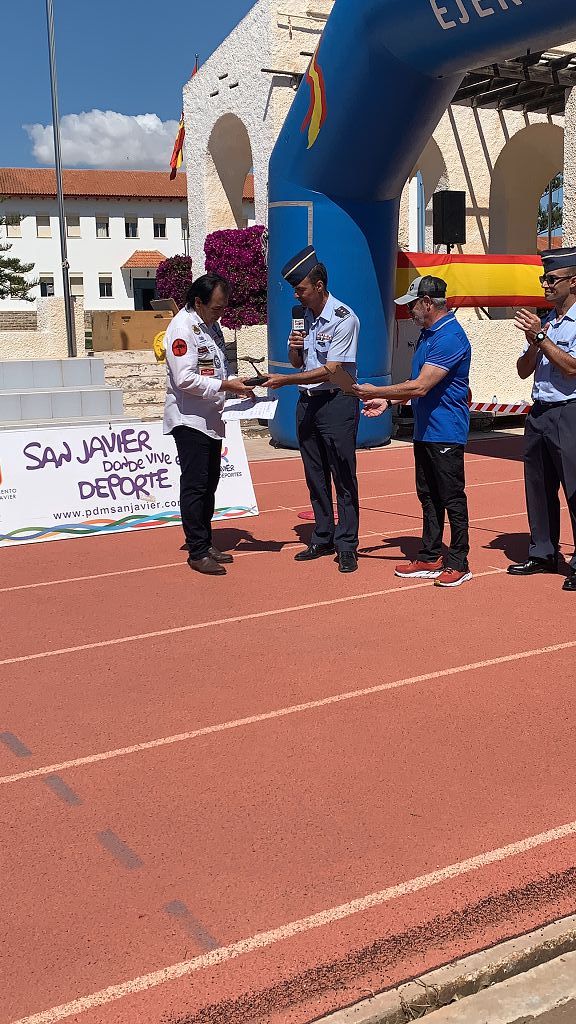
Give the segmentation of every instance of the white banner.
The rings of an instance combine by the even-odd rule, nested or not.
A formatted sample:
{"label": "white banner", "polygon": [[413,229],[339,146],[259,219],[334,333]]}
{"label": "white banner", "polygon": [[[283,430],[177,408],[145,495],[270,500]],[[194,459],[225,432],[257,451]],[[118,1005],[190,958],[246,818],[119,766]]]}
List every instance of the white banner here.
{"label": "white banner", "polygon": [[[179,466],[173,437],[163,435],[161,423],[130,422],[38,430],[30,429],[0,431],[0,546],[100,535],[179,524]],[[216,498],[215,520],[226,520],[259,515],[239,422],[227,423],[223,446],[221,476]]]}

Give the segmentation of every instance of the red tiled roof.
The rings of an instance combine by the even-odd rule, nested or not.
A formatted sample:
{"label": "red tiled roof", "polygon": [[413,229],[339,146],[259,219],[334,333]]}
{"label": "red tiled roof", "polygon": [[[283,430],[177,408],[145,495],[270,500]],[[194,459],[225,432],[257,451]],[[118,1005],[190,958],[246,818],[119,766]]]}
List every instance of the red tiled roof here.
{"label": "red tiled roof", "polygon": [[255,195],[254,192],[254,176],[251,172],[246,178],[243,191],[243,201],[250,202],[254,202]]}
{"label": "red tiled roof", "polygon": [[131,269],[138,268],[151,269],[156,267],[168,257],[156,250],[153,251],[135,251],[122,266],[121,269]]}
{"label": "red tiled roof", "polygon": [[[132,198],[167,199],[183,199],[187,196],[185,173],[177,174],[175,180],[170,182],[169,171],[79,170],[63,170],[63,187],[65,197]],[[0,196],[25,196],[54,197],[56,193],[56,182],[55,171],[51,168],[0,168]]]}

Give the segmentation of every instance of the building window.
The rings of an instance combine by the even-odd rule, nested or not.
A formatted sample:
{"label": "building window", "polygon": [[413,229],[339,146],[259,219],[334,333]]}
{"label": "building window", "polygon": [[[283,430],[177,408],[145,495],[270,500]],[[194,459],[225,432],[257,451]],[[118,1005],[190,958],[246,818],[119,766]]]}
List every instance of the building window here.
{"label": "building window", "polygon": [[38,215],[36,218],[36,222],[37,238],[51,238],[51,230],[50,217],[45,215]]}
{"label": "building window", "polygon": [[21,216],[16,213],[12,214],[7,214],[5,219],[6,229],[6,236],[9,238],[22,238],[21,225]]}
{"label": "building window", "polygon": [[154,218],[153,223],[153,230],[154,238],[166,238],[166,222],[164,218]]}
{"label": "building window", "polygon": [[67,215],[66,219],[67,237],[72,238],[77,238],[81,237],[80,228],[80,218],[76,215]]}
{"label": "building window", "polygon": [[70,287],[71,295],[75,297],[83,297],[84,295],[83,277],[80,275],[70,275]]}
{"label": "building window", "polygon": [[110,238],[109,223],[109,217],[98,217],[96,220],[96,238]]}
{"label": "building window", "polygon": [[99,275],[99,292],[100,298],[112,298],[112,279],[111,275]]}
{"label": "building window", "polygon": [[188,218],[181,217],[181,223],[182,239],[185,240],[189,239],[189,223]]}
{"label": "building window", "polygon": [[41,275],[39,281],[41,297],[50,297],[54,296],[54,278],[50,275]]}
{"label": "building window", "polygon": [[129,239],[130,238],[138,238],[138,219],[129,218],[125,218],[125,237]]}

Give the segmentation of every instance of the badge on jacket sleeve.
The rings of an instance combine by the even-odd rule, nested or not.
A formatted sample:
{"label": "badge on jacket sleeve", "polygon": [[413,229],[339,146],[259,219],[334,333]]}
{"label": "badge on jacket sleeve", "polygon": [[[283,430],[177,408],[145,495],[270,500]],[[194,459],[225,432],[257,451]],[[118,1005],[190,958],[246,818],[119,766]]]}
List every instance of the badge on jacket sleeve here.
{"label": "badge on jacket sleeve", "polygon": [[182,339],[175,339],[172,344],[172,353],[177,357],[181,357],[187,354],[188,348],[187,343]]}

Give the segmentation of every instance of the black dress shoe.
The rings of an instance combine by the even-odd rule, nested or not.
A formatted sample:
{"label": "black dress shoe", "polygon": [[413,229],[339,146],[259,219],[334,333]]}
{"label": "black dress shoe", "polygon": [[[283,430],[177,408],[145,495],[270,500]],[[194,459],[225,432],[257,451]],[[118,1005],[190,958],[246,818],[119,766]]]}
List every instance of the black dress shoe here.
{"label": "black dress shoe", "polygon": [[211,575],[226,575],[226,569],[212,558],[209,554],[199,559],[194,559],[188,558],[188,564],[190,568],[202,574]]}
{"label": "black dress shoe", "polygon": [[233,556],[228,553],[223,552],[216,548],[212,546],[209,550],[208,554],[214,561],[220,564],[229,564],[234,562]]}
{"label": "black dress shoe", "polygon": [[576,592],[576,569],[573,569],[570,574],[565,580],[562,587],[563,591]]}
{"label": "black dress shoe", "polygon": [[553,559],[548,559],[528,558],[525,562],[508,566],[507,572],[512,575],[527,576],[537,574],[550,573],[554,574],[557,573],[557,562]]}
{"label": "black dress shoe", "polygon": [[357,554],[353,551],[342,551],[338,553],[339,572],[344,573],[349,573],[357,571],[358,565]]}
{"label": "black dress shoe", "polygon": [[334,554],[335,548],[331,545],[322,545],[310,544],[307,549],[296,554],[294,560],[299,562],[313,560],[323,556]]}

